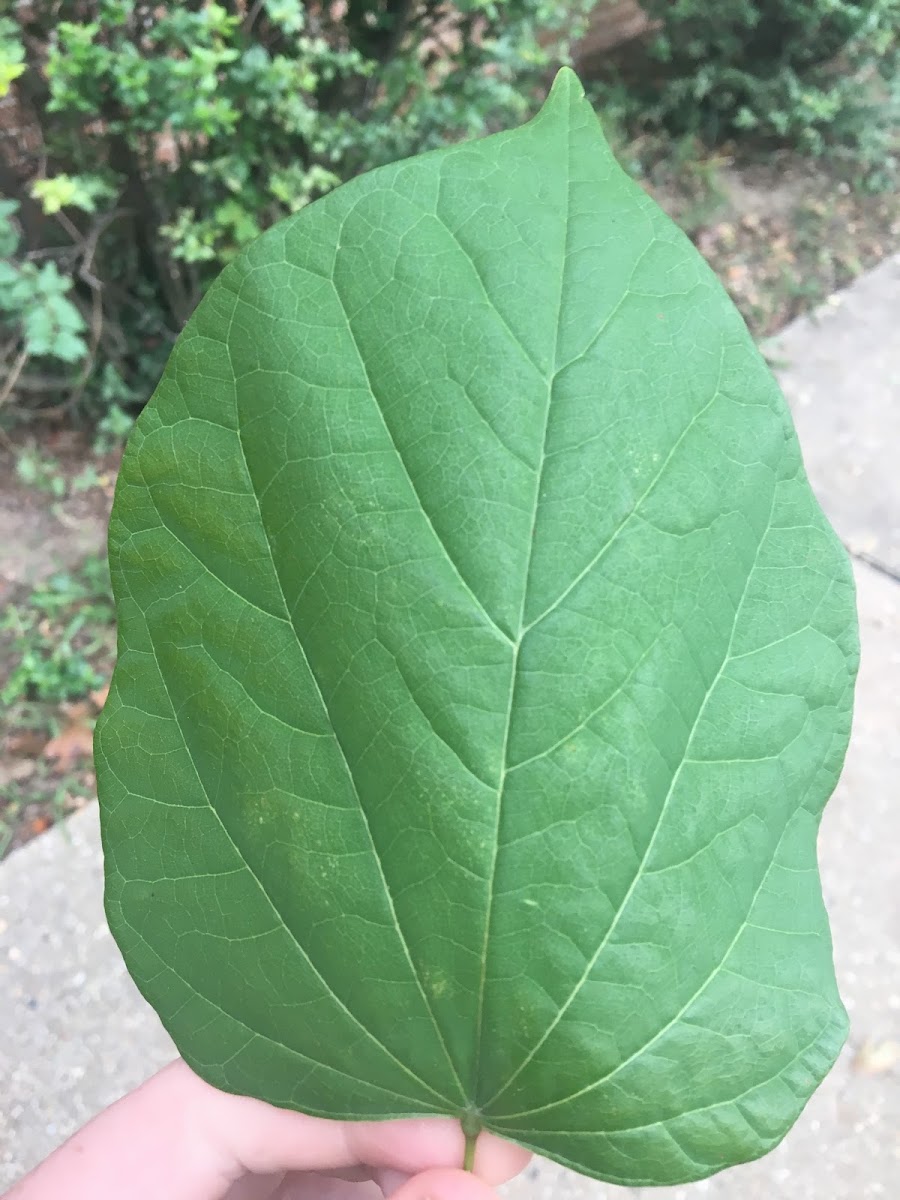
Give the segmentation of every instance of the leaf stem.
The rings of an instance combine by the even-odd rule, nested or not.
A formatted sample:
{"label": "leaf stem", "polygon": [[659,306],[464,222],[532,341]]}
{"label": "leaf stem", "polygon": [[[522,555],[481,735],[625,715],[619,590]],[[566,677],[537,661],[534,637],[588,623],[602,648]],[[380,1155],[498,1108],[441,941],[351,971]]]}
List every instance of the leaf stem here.
{"label": "leaf stem", "polygon": [[478,1132],[465,1134],[465,1149],[463,1163],[463,1170],[470,1172],[474,1171],[474,1165],[476,1146],[478,1136]]}
{"label": "leaf stem", "polygon": [[474,1112],[466,1111],[460,1118],[461,1127],[465,1137],[465,1145],[463,1167],[464,1171],[473,1172],[477,1140],[482,1128],[480,1120]]}

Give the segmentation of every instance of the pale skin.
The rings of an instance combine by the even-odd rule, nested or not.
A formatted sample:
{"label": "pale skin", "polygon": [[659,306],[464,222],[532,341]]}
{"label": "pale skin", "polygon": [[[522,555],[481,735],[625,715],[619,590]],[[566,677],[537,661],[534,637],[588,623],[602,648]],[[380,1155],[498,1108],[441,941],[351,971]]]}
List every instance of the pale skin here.
{"label": "pale skin", "polygon": [[446,1200],[499,1200],[493,1187],[523,1170],[529,1153],[486,1133],[478,1137],[473,1173],[461,1171],[465,1146],[458,1122],[441,1118],[411,1119],[382,1122],[337,1122],[281,1110],[256,1100],[225,1094],[207,1085],[179,1059],[94,1119],[6,1194],[6,1200],[212,1200]]}

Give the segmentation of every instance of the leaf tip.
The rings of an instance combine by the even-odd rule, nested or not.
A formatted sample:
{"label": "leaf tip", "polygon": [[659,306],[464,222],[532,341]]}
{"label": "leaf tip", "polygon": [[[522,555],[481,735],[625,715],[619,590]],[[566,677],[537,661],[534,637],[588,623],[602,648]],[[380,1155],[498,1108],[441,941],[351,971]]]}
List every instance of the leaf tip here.
{"label": "leaf tip", "polygon": [[570,105],[578,103],[585,98],[584,88],[577,74],[571,67],[563,66],[559,70],[556,75],[547,100],[547,105]]}
{"label": "leaf tip", "polygon": [[564,66],[557,72],[548,96],[535,119],[540,123],[549,118],[552,123],[560,121],[567,126],[581,125],[596,115],[577,74],[572,68]]}

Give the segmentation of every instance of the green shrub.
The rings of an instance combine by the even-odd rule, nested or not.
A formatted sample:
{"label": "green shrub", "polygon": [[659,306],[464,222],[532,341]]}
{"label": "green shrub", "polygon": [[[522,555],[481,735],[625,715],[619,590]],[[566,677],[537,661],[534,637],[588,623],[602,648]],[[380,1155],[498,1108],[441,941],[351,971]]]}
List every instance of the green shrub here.
{"label": "green shrub", "polygon": [[12,219],[18,207],[15,201],[0,199],[0,311],[7,322],[15,322],[20,326],[22,346],[20,354],[30,357],[52,357],[68,363],[81,361],[88,348],[83,336],[85,323],[78,309],[67,296],[73,280],[61,275],[54,260],[45,261],[40,267],[35,261],[17,262],[15,258],[19,238]]}
{"label": "green shrub", "polygon": [[113,615],[108,571],[105,556],[88,558],[75,572],[57,574],[39,586],[20,605],[8,604],[0,614],[0,637],[12,662],[11,671],[0,692],[0,704],[9,705],[21,699],[56,703],[80,697],[103,684],[106,678],[98,660],[109,653]]}
{"label": "green shrub", "polygon": [[883,165],[900,116],[900,0],[699,0],[643,0],[643,9],[660,24],[646,45],[650,60],[627,76],[630,109],[678,134],[699,134],[709,141],[750,134],[817,154],[830,147],[851,151],[867,165]]}
{"label": "green shrub", "polygon": [[[532,88],[577,28],[572,5],[541,0],[438,2],[434,0],[350,0],[343,6],[294,0],[239,0],[161,5],[143,0],[60,0],[56,5],[22,5],[20,22],[0,18],[0,94],[12,85],[24,118],[39,127],[44,168],[39,178],[17,176],[0,151],[0,188],[19,203],[0,210],[0,238],[7,241],[2,292],[8,369],[16,368],[14,416],[37,404],[81,405],[96,413],[144,399],[153,386],[173,340],[214,274],[261,230],[361,170],[521,119]],[[565,34],[548,40],[547,31],[565,25]]]}

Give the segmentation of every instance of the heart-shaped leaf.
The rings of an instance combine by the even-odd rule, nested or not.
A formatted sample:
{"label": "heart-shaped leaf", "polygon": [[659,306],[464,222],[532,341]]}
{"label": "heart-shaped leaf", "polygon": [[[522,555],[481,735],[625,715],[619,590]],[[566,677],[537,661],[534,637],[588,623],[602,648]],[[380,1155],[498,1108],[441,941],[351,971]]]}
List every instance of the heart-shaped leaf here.
{"label": "heart-shaped leaf", "polygon": [[695,249],[615,163],[574,75],[563,71],[541,115],[521,129],[390,166],[354,181],[264,235],[221,275],[183,334],[125,455],[110,532],[122,651],[97,738],[110,922],[132,973],[190,1063],[214,1085],[339,1119],[442,1112],[507,1136],[591,1175],[631,1185],[689,1180],[762,1153],[781,1138],[836,1055],[846,1033],[815,862],[816,825],[846,750],[857,647],[849,563],[809,490],[786,406],[739,317]]}

